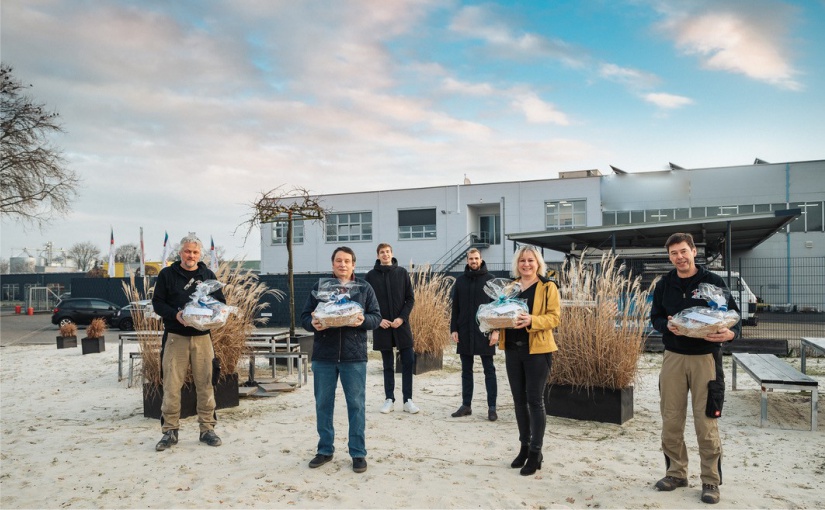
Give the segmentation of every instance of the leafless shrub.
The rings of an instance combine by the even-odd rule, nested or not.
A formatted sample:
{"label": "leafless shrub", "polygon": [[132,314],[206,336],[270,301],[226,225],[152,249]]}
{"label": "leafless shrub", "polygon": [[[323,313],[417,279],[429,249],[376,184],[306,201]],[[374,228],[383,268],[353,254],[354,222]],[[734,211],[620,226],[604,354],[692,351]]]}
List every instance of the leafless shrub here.
{"label": "leafless shrub", "polygon": [[91,339],[95,339],[103,337],[107,329],[106,321],[102,318],[97,318],[92,320],[86,330],[86,337]]}
{"label": "leafless shrub", "polygon": [[77,326],[73,323],[67,323],[60,326],[59,331],[61,337],[75,337],[77,333]]}
{"label": "leafless shrub", "polygon": [[565,262],[560,273],[561,323],[556,333],[556,340],[560,350],[554,354],[552,370],[549,379],[550,384],[570,385],[587,389],[600,388],[620,389],[631,385],[636,379],[638,361],[644,346],[644,329],[647,322],[650,309],[649,295],[653,284],[646,291],[641,289],[641,276],[624,276],[624,266],[616,266],[616,257],[604,255],[598,269],[580,260]]}

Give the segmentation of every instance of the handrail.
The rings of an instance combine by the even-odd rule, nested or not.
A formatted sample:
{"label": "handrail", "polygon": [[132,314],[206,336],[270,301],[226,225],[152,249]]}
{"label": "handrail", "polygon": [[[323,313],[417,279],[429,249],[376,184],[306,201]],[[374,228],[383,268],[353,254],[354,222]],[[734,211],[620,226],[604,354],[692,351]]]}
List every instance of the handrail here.
{"label": "handrail", "polygon": [[455,252],[456,252],[469,247],[472,243],[473,238],[477,237],[477,233],[471,232],[461,239],[442,256],[431,264],[433,267],[444,264],[452,260],[455,256]]}

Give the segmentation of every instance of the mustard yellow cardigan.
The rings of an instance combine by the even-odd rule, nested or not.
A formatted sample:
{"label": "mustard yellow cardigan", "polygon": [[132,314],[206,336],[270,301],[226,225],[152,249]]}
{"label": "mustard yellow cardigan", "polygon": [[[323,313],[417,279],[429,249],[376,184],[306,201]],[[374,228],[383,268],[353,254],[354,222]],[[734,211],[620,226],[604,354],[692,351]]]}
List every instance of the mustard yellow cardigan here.
{"label": "mustard yellow cardigan", "polygon": [[[535,354],[550,353],[559,350],[554,339],[553,330],[560,325],[560,300],[557,286],[551,281],[540,277],[536,287],[533,308],[531,313],[532,323],[527,329],[529,341],[529,354]],[[498,346],[501,351],[505,348],[506,329],[500,329]]]}

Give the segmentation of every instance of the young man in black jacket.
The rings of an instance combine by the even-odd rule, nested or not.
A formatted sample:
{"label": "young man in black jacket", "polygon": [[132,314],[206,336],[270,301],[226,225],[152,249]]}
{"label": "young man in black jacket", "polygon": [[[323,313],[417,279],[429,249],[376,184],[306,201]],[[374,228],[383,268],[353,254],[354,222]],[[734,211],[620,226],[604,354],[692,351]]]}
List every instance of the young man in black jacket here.
{"label": "young man in black jacket", "polygon": [[[659,491],[670,491],[688,485],[687,475],[688,459],[684,436],[689,392],[692,399],[693,416],[701,459],[702,501],[711,504],[719,503],[720,497],[719,486],[722,482],[721,458],[722,450],[718,427],[718,418],[721,414],[721,404],[724,398],[724,376],[722,366],[721,344],[735,339],[739,334],[741,321],[730,328],[723,328],[703,338],[694,338],[681,335],[675,326],[669,325],[669,320],[679,312],[694,306],[708,306],[707,302],[694,294],[700,283],[708,283],[727,290],[723,278],[695,264],[696,248],[691,234],[677,233],[670,236],[665,245],[674,268],[656,284],[650,316],[654,328],[662,333],[665,348],[659,382],[662,420],[662,449],[665,456],[666,476],[655,484]],[[729,296],[727,306],[729,310],[739,311],[733,296]]]}
{"label": "young man in black jacket", "polygon": [[[156,451],[162,451],[178,443],[181,405],[181,392],[190,364],[196,389],[198,418],[200,431],[200,441],[211,446],[221,446],[221,441],[214,431],[216,423],[214,389],[212,385],[212,376],[214,353],[210,332],[196,329],[185,325],[182,318],[182,312],[196,288],[198,282],[216,279],[216,275],[200,260],[203,252],[203,245],[195,235],[191,233],[181,240],[179,252],[181,259],[160,271],[155,287],[152,302],[155,312],[163,319],[164,327],[161,354],[163,397],[161,408],[162,416],[161,420],[163,436],[156,446]],[[211,295],[225,304],[224,295],[219,289]]]}
{"label": "young man in black jacket", "polygon": [[479,306],[493,301],[484,291],[484,284],[494,276],[489,273],[478,249],[472,247],[467,254],[467,263],[463,274],[456,279],[452,293],[452,306],[450,330],[452,339],[457,345],[457,352],[460,356],[462,368],[462,405],[450,416],[457,417],[472,415],[471,405],[474,387],[473,374],[473,366],[474,356],[480,356],[485,377],[485,384],[487,392],[488,418],[491,422],[497,420],[496,404],[497,396],[497,382],[494,362],[495,346],[491,346],[488,337],[480,331],[476,316]]}
{"label": "young man in black jacket", "polygon": [[[346,401],[349,425],[349,436],[348,447],[354,472],[361,473],[367,470],[365,436],[365,406],[367,351],[367,331],[377,329],[381,320],[381,313],[372,287],[365,280],[354,277],[355,254],[351,248],[344,246],[335,249],[332,256],[333,275],[343,284],[351,282],[358,286],[350,293],[350,299],[360,304],[363,309],[352,326],[326,327],[313,315],[319,301],[311,292],[301,314],[301,323],[306,330],[314,333],[312,361],[317,428],[319,438],[316,455],[309,463],[309,468],[317,468],[332,460],[334,449],[334,434],[333,417],[337,384],[339,377]],[[312,290],[318,290],[318,283]]]}
{"label": "young man in black jacket", "polygon": [[382,318],[379,328],[373,331],[373,349],[382,353],[385,399],[380,411],[385,414],[393,411],[395,399],[394,393],[395,385],[394,347],[398,349],[402,370],[402,385],[403,411],[414,414],[420,411],[412,399],[413,375],[415,356],[413,349],[413,338],[409,320],[414,303],[414,293],[408,272],[402,267],[398,266],[397,260],[393,257],[392,247],[386,243],[380,243],[377,248],[377,259],[374,268],[367,273],[366,279],[374,289],[381,310]]}

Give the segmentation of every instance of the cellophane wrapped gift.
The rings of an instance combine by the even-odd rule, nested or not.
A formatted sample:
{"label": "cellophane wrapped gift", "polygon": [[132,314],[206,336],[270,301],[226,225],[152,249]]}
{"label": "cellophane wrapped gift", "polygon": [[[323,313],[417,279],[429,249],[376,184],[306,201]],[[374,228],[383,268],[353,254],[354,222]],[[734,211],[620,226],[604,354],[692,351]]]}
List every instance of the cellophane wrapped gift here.
{"label": "cellophane wrapped gift", "polygon": [[681,335],[697,338],[703,338],[718,331],[723,328],[729,328],[737,323],[741,318],[736,311],[726,309],[729,295],[727,290],[708,283],[701,283],[693,293],[693,297],[704,299],[708,302],[708,307],[697,306],[688,308],[678,313],[669,321],[669,325],[675,326]]}
{"label": "cellophane wrapped gift", "polygon": [[182,320],[186,325],[202,331],[218,328],[225,324],[230,314],[234,314],[238,311],[237,307],[227,305],[219,301],[210,295],[225,285],[217,280],[206,280],[197,284],[195,292],[190,296],[190,300],[183,309]]}
{"label": "cellophane wrapped gift", "polygon": [[318,289],[312,291],[313,296],[320,301],[311,315],[326,328],[352,326],[356,325],[359,315],[363,314],[363,308],[360,303],[351,300],[359,292],[361,285],[355,282],[342,283],[337,279],[320,279]]}
{"label": "cellophane wrapped gift", "polygon": [[495,278],[486,282],[484,289],[485,293],[495,301],[482,305],[478,309],[476,317],[480,330],[485,333],[499,328],[515,328],[518,315],[529,312],[526,301],[517,297],[521,292],[521,286],[513,280],[502,278]]}

